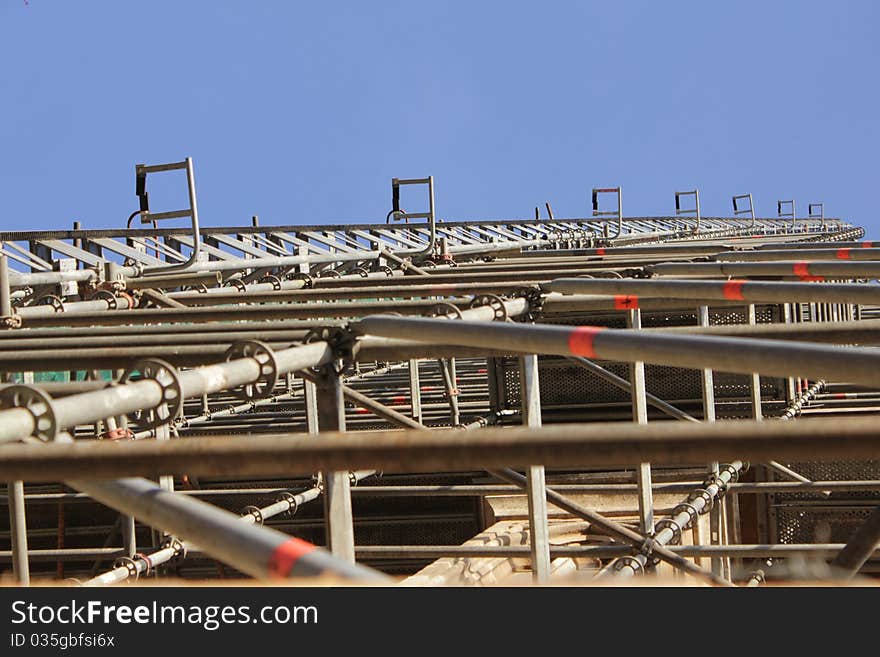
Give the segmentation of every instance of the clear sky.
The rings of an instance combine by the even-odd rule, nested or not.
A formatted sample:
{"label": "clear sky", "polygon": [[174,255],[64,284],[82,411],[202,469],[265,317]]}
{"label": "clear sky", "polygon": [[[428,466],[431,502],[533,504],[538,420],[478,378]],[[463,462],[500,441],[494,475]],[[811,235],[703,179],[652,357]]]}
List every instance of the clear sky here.
{"label": "clear sky", "polygon": [[[775,215],[777,199],[796,199],[801,214],[809,202],[824,201],[827,213],[867,226],[869,237],[880,238],[878,155],[880,3],[875,1],[599,2],[364,2],[37,0],[0,0],[0,229],[68,228],[76,218],[86,227],[120,227],[136,205],[133,165],[194,157],[202,222],[208,225],[241,225],[258,213],[263,224],[381,222],[390,208],[390,178],[435,175],[438,215],[449,220],[529,217],[535,205],[550,200],[557,216],[586,216],[591,186],[623,186],[625,215],[671,213],[674,190],[700,187],[704,215],[729,214],[731,194],[752,192],[760,215]],[[176,209],[182,182],[167,178],[151,188],[153,210]],[[404,199],[403,208],[417,212],[418,201]]]}

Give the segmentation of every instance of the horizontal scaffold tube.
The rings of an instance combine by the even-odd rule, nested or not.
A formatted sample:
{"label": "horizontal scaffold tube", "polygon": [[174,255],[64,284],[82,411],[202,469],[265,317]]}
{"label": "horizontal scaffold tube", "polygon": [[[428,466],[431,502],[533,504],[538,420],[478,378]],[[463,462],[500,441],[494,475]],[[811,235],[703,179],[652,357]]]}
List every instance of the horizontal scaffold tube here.
{"label": "horizontal scaffold tube", "polygon": [[338,559],[328,552],[309,543],[270,528],[241,521],[239,516],[191,497],[182,496],[165,490],[153,482],[138,477],[109,481],[69,481],[69,485],[88,494],[94,499],[110,507],[136,518],[146,524],[195,543],[207,554],[256,578],[311,576],[325,574],[364,580],[386,579],[383,575],[370,569]]}
{"label": "horizontal scaffold tube", "polygon": [[[530,558],[530,549],[529,545],[359,545],[355,547],[355,555],[360,559],[436,559],[448,557],[461,558]],[[781,558],[802,557],[822,559],[832,558],[845,548],[845,543],[821,543],[817,544],[769,544],[679,545],[665,546],[668,551],[684,557]],[[87,559],[125,557],[124,548],[73,548],[29,550],[29,559],[34,562],[57,561],[73,561]],[[601,559],[621,557],[632,554],[632,547],[620,544],[600,544],[572,545],[550,545],[551,558],[597,558]],[[113,584],[128,579],[127,568],[119,568],[82,583],[84,586]],[[149,554],[150,562],[155,566],[165,553],[160,550]],[[0,550],[0,562],[8,562],[13,555],[10,550]],[[200,549],[187,550],[187,557],[200,557],[202,553]],[[873,554],[880,557],[880,548],[876,548]],[[510,490],[521,490],[511,486]]]}
{"label": "horizontal scaffold tube", "polygon": [[742,306],[744,302],[738,301],[703,299],[691,297],[687,299],[675,298],[640,298],[635,295],[572,294],[549,293],[544,296],[542,308],[545,313],[556,313],[613,310],[633,310],[637,308],[647,311],[692,309],[701,305],[710,305],[714,307],[733,307]]}
{"label": "horizontal scaffold tube", "polygon": [[[424,314],[437,305],[437,300],[422,299],[374,302],[348,302],[313,304],[273,304],[246,306],[242,305],[216,307],[156,308],[128,310],[115,310],[54,313],[32,317],[22,316],[24,327],[74,326],[149,323],[198,323],[228,320],[262,320],[325,317],[355,317],[378,312],[392,312],[412,314]],[[445,301],[466,309],[471,299],[459,299]],[[524,298],[517,301],[525,303]]]}
{"label": "horizontal scaffold tube", "polygon": [[[800,249],[796,251],[798,260],[880,260],[880,248],[874,248],[871,242],[864,242],[861,247],[855,248],[848,247],[836,248]],[[721,261],[768,261],[791,260],[793,251],[784,249],[775,250],[768,249],[766,250],[730,251],[718,253],[714,259]]]}
{"label": "horizontal scaffold tube", "polygon": [[662,365],[748,374],[757,373],[768,376],[801,376],[819,379],[842,380],[880,388],[880,351],[868,348],[844,348],[806,343],[694,335],[678,335],[590,326],[574,327],[493,322],[455,321],[387,316],[369,316],[355,323],[356,330],[365,334],[394,338],[404,338],[433,344],[448,344],[524,353],[548,354],[618,361],[640,361]]}
{"label": "horizontal scaffold tube", "polygon": [[[358,497],[408,497],[429,496],[458,497],[498,495],[521,492],[521,487],[507,484],[451,484],[447,485],[374,485],[352,488],[352,495]],[[822,481],[798,482],[787,481],[732,483],[728,485],[728,491],[740,494],[792,493],[818,494],[825,491],[840,492],[863,492],[880,491],[880,480],[823,480]],[[618,495],[635,494],[638,489],[637,484],[569,484],[552,482],[551,487],[559,493],[574,494],[609,494]],[[218,496],[238,496],[272,495],[281,492],[296,493],[294,488],[284,489],[274,488],[193,489],[177,490],[177,494],[206,498]],[[59,492],[55,493],[26,493],[25,498],[28,505],[82,502],[88,502],[90,498],[84,493]],[[652,487],[655,493],[689,493],[701,482],[694,480],[689,482],[653,482]],[[0,506],[8,503],[8,495],[0,494]],[[0,550],[0,560],[4,553]]]}
{"label": "horizontal scaffold tube", "polygon": [[82,301],[63,302],[58,311],[52,305],[33,305],[16,308],[15,313],[22,318],[30,319],[61,314],[76,314],[83,313],[104,312],[111,309],[123,311],[133,309],[135,303],[132,297],[124,295],[122,296]]}
{"label": "horizontal scaffold tube", "polygon": [[[143,379],[90,392],[76,394],[54,400],[53,409],[56,427],[60,429],[93,422],[102,418],[119,416],[140,410],[155,408],[165,400],[162,384],[153,379]],[[246,357],[184,371],[178,374],[182,398],[189,398],[232,389],[258,381],[262,374],[262,365],[256,358]],[[333,359],[333,350],[326,342],[321,341],[274,352],[278,375],[325,364]],[[17,407],[0,410],[0,443],[24,439],[33,434],[36,428],[36,418],[28,408]]]}
{"label": "horizontal scaffold tube", "polygon": [[811,342],[824,342],[848,344],[880,344],[880,319],[868,319],[855,322],[839,322],[776,324],[737,325],[733,324],[723,325],[699,326],[651,327],[642,330],[649,332],[667,332],[671,334],[693,334],[785,340],[803,340]]}
{"label": "horizontal scaffold tube", "polygon": [[647,265],[645,269],[654,274],[666,276],[775,276],[796,277],[809,280],[820,280],[824,278],[846,279],[851,278],[875,278],[880,276],[880,262],[874,261],[795,261],[773,262],[674,262]]}
{"label": "horizontal scaffold tube", "polygon": [[[183,558],[191,552],[192,547],[183,542],[171,540],[167,546],[148,554],[139,554],[123,563],[83,583],[83,586],[103,586],[118,583],[139,575],[179,557]],[[251,524],[262,524],[268,519],[284,513],[295,512],[301,506],[320,497],[323,490],[323,486],[314,486],[294,494],[286,491],[278,494],[278,500],[272,504],[261,508],[247,507],[244,515],[239,516],[239,521]],[[373,475],[375,471],[361,471],[349,474],[354,483]]]}
{"label": "horizontal scaffold tube", "polygon": [[713,424],[661,422],[644,425],[615,423],[563,424],[541,427],[487,427],[478,431],[406,430],[313,435],[284,433],[271,435],[194,437],[183,440],[126,442],[82,441],[73,444],[11,445],[1,446],[0,481],[52,482],[73,478],[105,479],[131,475],[188,474],[198,476],[257,476],[368,469],[405,472],[422,471],[456,471],[542,464],[551,467],[615,467],[634,462],[687,465],[742,459],[760,463],[775,459],[862,460],[875,458],[880,451],[880,437],[873,417],[817,418],[804,422],[719,421]]}
{"label": "horizontal scaffold tube", "polygon": [[395,285],[390,282],[388,284],[359,287],[322,288],[299,290],[274,290],[258,292],[240,292],[228,287],[213,295],[189,291],[167,295],[190,306],[203,306],[215,303],[252,303],[321,301],[358,298],[377,299],[452,296],[463,296],[477,294],[484,292],[497,292],[520,289],[524,285],[519,282],[457,283],[415,285]]}
{"label": "horizontal scaffold tube", "polygon": [[698,298],[755,303],[787,303],[800,302],[853,303],[875,305],[880,304],[880,287],[871,285],[838,283],[825,283],[821,285],[807,282],[775,282],[732,280],[722,282],[705,281],[563,278],[554,280],[544,286],[547,290],[564,294],[595,294],[624,295],[633,299],[634,307],[638,307],[638,297],[656,297],[690,299]]}
{"label": "horizontal scaffold tube", "polygon": [[[362,545],[355,548],[356,555],[360,558],[381,558],[392,559],[415,558],[423,559],[458,558],[530,558],[530,547],[526,545],[455,545],[451,546],[397,545],[370,546]],[[780,558],[801,557],[823,559],[834,556],[844,548],[844,544],[727,544],[723,545],[674,545],[665,547],[669,551],[683,557]],[[633,549],[627,545],[607,544],[603,545],[550,545],[550,558],[594,558],[601,559],[629,556]],[[874,550],[873,554],[880,557],[880,548]]]}
{"label": "horizontal scaffold tube", "polygon": [[[292,331],[307,331],[313,328],[320,328],[345,324],[342,320],[281,320],[272,322],[256,321],[215,322],[207,326],[192,324],[145,325],[127,326],[107,326],[67,327],[63,333],[64,338],[87,336],[120,336],[165,335],[169,337],[194,333],[207,336],[205,340],[211,342],[217,342],[221,336],[237,332],[250,332],[249,338],[265,339],[263,336]],[[0,346],[7,344],[7,340],[40,340],[44,338],[59,339],[59,332],[53,328],[36,328],[23,331],[0,332]]]}

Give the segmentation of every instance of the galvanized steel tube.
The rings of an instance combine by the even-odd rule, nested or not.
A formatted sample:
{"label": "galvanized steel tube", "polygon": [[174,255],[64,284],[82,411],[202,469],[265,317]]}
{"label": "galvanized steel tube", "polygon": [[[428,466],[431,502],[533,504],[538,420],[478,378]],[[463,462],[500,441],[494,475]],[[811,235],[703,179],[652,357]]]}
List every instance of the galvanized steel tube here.
{"label": "galvanized steel tube", "polygon": [[780,376],[799,375],[814,378],[838,379],[880,388],[880,352],[866,348],[839,348],[807,343],[688,335],[677,335],[587,326],[577,327],[441,320],[384,316],[369,316],[352,325],[356,330],[365,334],[440,344],[451,344],[520,353],[550,354],[619,361],[643,361],[663,365],[700,369],[709,368],[726,372]]}

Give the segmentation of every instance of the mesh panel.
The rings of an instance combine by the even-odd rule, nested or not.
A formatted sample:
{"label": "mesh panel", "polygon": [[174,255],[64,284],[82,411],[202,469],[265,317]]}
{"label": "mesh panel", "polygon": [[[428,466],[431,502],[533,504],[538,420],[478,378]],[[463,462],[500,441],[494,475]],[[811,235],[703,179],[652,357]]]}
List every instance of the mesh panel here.
{"label": "mesh panel", "polygon": [[[556,357],[540,357],[539,362],[542,407],[546,409],[611,403],[629,404],[630,394],[606,382],[587,370],[564,359]],[[701,403],[702,397],[700,374],[697,370],[646,364],[645,369],[647,392],[671,403]],[[749,402],[749,379],[748,375],[714,372],[714,389],[716,400],[720,403],[735,401]],[[520,391],[518,362],[516,358],[500,358],[502,387],[500,398],[505,408],[518,408],[520,404]],[[653,328],[695,325],[699,322],[696,310],[642,312],[642,325],[646,328]],[[584,324],[604,326],[612,328],[625,328],[624,314],[565,313],[552,316],[552,324]],[[710,325],[744,324],[748,320],[746,308],[709,308]],[[761,377],[761,394],[764,401],[785,400],[784,379]],[[756,306],[756,323],[771,323],[779,320],[778,306]],[[627,363],[601,361],[600,366],[625,379],[629,379]],[[733,417],[739,415],[735,407],[719,413],[719,417]]]}
{"label": "mesh panel", "polygon": [[817,543],[846,543],[855,531],[868,517],[874,507],[835,509],[788,508],[783,507],[776,510],[778,541],[784,544]]}
{"label": "mesh panel", "polygon": [[[811,461],[807,462],[787,463],[788,467],[813,481],[835,481],[880,480],[880,460],[868,461],[841,461],[823,462]],[[877,499],[880,495],[879,491],[848,491],[832,494],[833,499],[837,500],[846,499]],[[775,494],[775,501],[782,502],[810,499],[824,499],[820,496],[800,493]]]}
{"label": "mesh panel", "polygon": [[402,523],[398,524],[388,523],[366,525],[355,523],[355,543],[363,545],[459,545],[470,539],[479,532],[476,522],[470,519],[458,519],[426,519],[417,523]]}
{"label": "mesh panel", "polygon": [[[629,393],[606,382],[584,368],[563,359],[555,358],[539,358],[539,379],[542,408],[588,404],[629,403],[631,398]],[[702,398],[700,372],[695,370],[647,364],[645,368],[647,392],[667,401],[699,402]],[[749,399],[749,378],[745,375],[716,372],[714,376],[714,390],[717,401]],[[516,358],[499,359],[503,367],[503,391],[502,398],[507,408],[518,408],[520,403],[520,388],[518,362]],[[784,397],[783,380],[763,377],[761,381],[761,395],[767,401]],[[602,361],[601,366],[628,381],[628,364]]]}

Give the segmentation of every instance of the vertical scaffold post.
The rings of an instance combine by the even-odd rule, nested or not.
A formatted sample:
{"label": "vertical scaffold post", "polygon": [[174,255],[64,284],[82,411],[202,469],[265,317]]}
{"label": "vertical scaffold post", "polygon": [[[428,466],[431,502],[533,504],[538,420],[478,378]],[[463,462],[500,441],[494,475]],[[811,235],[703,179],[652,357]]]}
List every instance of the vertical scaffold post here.
{"label": "vertical scaffold post", "polygon": [[[648,538],[654,533],[654,520],[651,463],[639,463],[637,472],[638,500],[640,523],[640,532]],[[629,364],[629,371],[631,386],[632,408],[633,421],[639,424],[648,424],[645,370],[644,362],[635,361]],[[628,328],[640,330],[642,326],[641,315],[641,310],[637,308],[627,311],[627,322]]]}
{"label": "vertical scaffold post", "polygon": [[[324,500],[327,541],[327,546],[335,556],[351,563],[355,562],[353,522],[350,488],[350,477],[348,472],[337,471],[323,474],[325,490]],[[341,378],[335,367],[335,362],[322,368],[316,380],[316,397],[319,428],[321,432],[345,432],[345,410]]]}
{"label": "vertical scaffold post", "polygon": [[[545,478],[545,470],[543,465],[533,465],[528,467],[526,474],[530,535],[530,544],[533,580],[537,583],[546,583],[550,575],[549,533]],[[541,418],[541,405],[539,385],[538,358],[536,353],[519,357],[522,398],[523,423],[530,427],[540,427],[542,423]]]}
{"label": "vertical scaffold post", "polygon": [[[10,529],[11,545],[13,556],[13,574],[16,581],[23,586],[28,586],[30,582],[28,556],[27,529],[23,481],[13,481],[8,484],[8,500],[10,520]],[[8,257],[4,255],[0,257],[0,318],[12,318],[11,290],[9,277]]]}
{"label": "vertical scaffold post", "polygon": [[[714,386],[714,378],[713,371],[709,368],[701,370],[701,381],[704,422],[712,422],[716,421]],[[709,513],[710,535],[710,544],[717,545],[721,540],[721,509],[720,504],[714,504]],[[710,326],[709,307],[704,305],[698,308],[698,322],[701,327]],[[722,560],[714,556],[711,560],[711,569],[713,574],[720,575],[722,571]],[[717,475],[719,471],[719,465],[716,461],[709,464],[710,472]]]}
{"label": "vertical scaffold post", "polygon": [[408,366],[411,406],[411,413],[412,419],[419,423],[423,423],[422,414],[420,377],[419,366],[419,359],[410,359]]}
{"label": "vertical scaffold post", "polygon": [[24,487],[22,481],[13,481],[8,484],[8,498],[10,518],[10,530],[13,561],[13,576],[19,585],[28,586],[30,582],[28,556],[27,530],[26,521]]}

